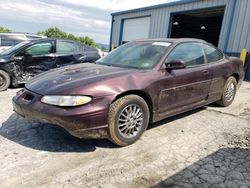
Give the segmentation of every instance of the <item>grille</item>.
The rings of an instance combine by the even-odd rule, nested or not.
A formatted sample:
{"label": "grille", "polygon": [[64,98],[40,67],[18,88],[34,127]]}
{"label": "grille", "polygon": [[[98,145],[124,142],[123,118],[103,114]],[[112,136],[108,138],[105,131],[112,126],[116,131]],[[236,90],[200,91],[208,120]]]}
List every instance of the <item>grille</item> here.
{"label": "grille", "polygon": [[27,93],[24,98],[24,100],[29,101],[31,101],[34,97],[32,94],[28,93]]}

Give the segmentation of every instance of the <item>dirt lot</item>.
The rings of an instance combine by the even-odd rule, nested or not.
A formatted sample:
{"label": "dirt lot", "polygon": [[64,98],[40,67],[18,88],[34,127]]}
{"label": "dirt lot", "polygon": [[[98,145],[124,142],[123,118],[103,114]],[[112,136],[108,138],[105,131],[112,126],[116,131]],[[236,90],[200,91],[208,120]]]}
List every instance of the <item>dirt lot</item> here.
{"label": "dirt lot", "polygon": [[250,83],[245,82],[239,91],[234,102],[230,107],[222,108],[212,105],[171,118],[152,125],[137,143],[127,147],[119,148],[106,140],[81,140],[71,136],[61,128],[56,126],[34,122],[28,122],[21,117],[12,112],[11,99],[18,89],[11,89],[0,94],[0,187],[120,187],[202,187],[250,187]]}

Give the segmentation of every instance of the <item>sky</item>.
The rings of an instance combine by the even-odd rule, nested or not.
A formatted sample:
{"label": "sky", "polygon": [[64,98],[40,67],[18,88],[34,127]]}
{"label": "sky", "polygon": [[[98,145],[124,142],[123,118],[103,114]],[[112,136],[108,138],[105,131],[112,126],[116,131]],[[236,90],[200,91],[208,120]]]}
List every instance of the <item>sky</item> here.
{"label": "sky", "polygon": [[0,26],[6,27],[16,32],[23,32],[36,33],[45,29],[56,26],[66,32],[71,33],[77,36],[89,36],[99,43],[107,44],[109,43],[111,24],[111,13],[114,12],[136,8],[165,3],[174,0],[7,0],[0,0]]}

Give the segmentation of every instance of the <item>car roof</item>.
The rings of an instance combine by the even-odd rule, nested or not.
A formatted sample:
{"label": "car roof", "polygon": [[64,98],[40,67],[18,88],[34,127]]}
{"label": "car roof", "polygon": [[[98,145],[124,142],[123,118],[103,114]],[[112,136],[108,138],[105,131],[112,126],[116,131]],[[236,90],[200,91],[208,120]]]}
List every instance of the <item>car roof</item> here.
{"label": "car roof", "polygon": [[38,39],[31,39],[28,41],[33,42],[44,42],[53,40],[62,41],[67,41],[76,43],[80,43],[80,44],[85,46],[85,48],[97,49],[84,43],[79,41],[67,39],[59,38],[40,38]]}
{"label": "car roof", "polygon": [[78,41],[68,39],[54,38],[39,38],[37,39],[32,39],[29,41],[34,41],[38,42],[47,41],[54,40],[65,41],[76,42],[80,42]]}
{"label": "car roof", "polygon": [[208,43],[204,40],[195,38],[156,38],[152,39],[139,39],[134,41],[143,42],[168,42],[173,43],[188,42],[199,42]]}
{"label": "car roof", "polygon": [[67,41],[77,43],[79,43],[91,48],[92,48],[92,47],[82,42],[74,40],[59,38],[40,38],[38,39],[31,39],[28,41],[34,42],[38,42],[49,41],[53,40],[62,41]]}

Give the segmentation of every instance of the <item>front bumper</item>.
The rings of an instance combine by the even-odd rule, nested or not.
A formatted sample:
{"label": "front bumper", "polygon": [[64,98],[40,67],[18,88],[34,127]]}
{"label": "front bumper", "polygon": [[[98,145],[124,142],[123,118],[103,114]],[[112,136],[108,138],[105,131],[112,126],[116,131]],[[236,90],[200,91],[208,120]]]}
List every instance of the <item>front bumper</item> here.
{"label": "front bumper", "polygon": [[107,129],[108,126],[107,123],[109,104],[104,98],[100,99],[95,99],[88,104],[82,106],[74,107],[61,107],[45,104],[41,102],[42,95],[37,94],[26,89],[22,89],[24,90],[12,99],[13,107],[14,111],[18,114],[28,119],[35,120],[61,126],[74,136],[81,138],[108,138]]}

